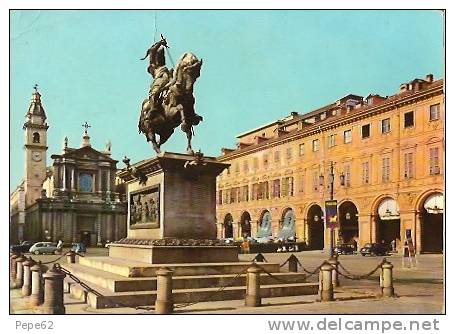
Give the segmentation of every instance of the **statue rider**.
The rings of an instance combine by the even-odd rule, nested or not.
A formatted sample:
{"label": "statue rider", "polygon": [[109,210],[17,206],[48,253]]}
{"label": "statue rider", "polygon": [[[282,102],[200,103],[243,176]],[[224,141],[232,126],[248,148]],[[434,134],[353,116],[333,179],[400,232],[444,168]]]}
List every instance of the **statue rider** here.
{"label": "statue rider", "polygon": [[149,100],[151,105],[150,112],[156,111],[162,101],[161,95],[164,91],[168,89],[170,83],[172,78],[172,69],[171,71],[166,67],[165,63],[165,59],[164,48],[168,47],[166,39],[161,35],[161,40],[153,44],[147,51],[146,56],[140,60],[146,59],[149,55],[150,63],[147,70],[153,77],[153,81],[150,87],[149,94]]}

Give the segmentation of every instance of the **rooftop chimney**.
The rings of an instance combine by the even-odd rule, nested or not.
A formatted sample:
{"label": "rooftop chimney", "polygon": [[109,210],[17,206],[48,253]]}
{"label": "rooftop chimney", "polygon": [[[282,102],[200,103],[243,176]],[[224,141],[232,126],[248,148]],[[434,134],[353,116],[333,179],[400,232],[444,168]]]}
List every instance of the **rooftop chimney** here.
{"label": "rooftop chimney", "polygon": [[427,74],[426,77],[426,81],[430,83],[434,82],[433,81],[433,74]]}

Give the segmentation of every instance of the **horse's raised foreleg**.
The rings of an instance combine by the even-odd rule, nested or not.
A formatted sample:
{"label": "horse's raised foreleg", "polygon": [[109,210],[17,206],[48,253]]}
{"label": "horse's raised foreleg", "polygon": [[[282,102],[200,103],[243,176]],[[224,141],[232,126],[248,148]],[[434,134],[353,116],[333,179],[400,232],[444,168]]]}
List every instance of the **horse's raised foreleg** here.
{"label": "horse's raised foreleg", "polygon": [[160,149],[160,145],[157,142],[155,132],[152,131],[147,134],[147,138],[152,142],[153,149],[154,149],[156,153],[161,153]]}
{"label": "horse's raised foreleg", "polygon": [[194,155],[194,151],[193,151],[191,143],[192,137],[192,132],[191,125],[188,130],[187,132],[186,130],[187,140],[188,141],[187,148],[187,154],[192,155]]}

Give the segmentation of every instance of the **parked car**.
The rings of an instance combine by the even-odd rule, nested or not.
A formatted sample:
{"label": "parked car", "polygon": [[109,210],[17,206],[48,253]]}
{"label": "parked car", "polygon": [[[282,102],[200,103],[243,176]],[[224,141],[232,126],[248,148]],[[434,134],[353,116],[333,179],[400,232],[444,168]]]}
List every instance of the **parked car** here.
{"label": "parked car", "polygon": [[30,248],[30,253],[32,253],[36,255],[43,254],[61,254],[62,250],[61,248],[57,247],[57,243],[47,242],[37,242],[31,247]]}
{"label": "parked car", "polygon": [[29,252],[30,247],[36,242],[32,241],[24,241],[17,245],[11,245],[9,250],[17,252],[25,253]]}
{"label": "parked car", "polygon": [[86,247],[84,243],[80,242],[76,243],[73,243],[72,246],[71,250],[78,253],[85,253],[86,251]]}
{"label": "parked car", "polygon": [[387,246],[388,245],[377,243],[367,243],[361,248],[360,253],[363,256],[367,255],[374,256],[383,256],[388,255],[389,250]]}
{"label": "parked car", "polygon": [[337,255],[343,254],[341,255],[355,254],[356,250],[356,249],[353,244],[339,244],[341,245],[337,245],[334,249],[334,253],[339,254]]}

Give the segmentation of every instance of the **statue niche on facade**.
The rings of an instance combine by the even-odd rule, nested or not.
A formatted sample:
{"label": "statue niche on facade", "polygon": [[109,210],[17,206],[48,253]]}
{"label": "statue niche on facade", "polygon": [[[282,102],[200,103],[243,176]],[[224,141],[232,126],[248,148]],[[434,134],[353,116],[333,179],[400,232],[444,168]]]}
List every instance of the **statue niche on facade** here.
{"label": "statue niche on facade", "polygon": [[[153,44],[148,50],[143,60],[149,57],[150,62],[147,70],[152,76],[153,80],[149,92],[148,98],[143,101],[138,127],[140,133],[144,133],[148,141],[151,141],[154,149],[158,153],[160,153],[160,148],[170,137],[173,133],[175,128],[180,125],[182,130],[187,136],[187,154],[194,154],[191,145],[191,141],[193,134],[193,126],[198,125],[203,118],[195,113],[194,107],[195,101],[193,94],[193,86],[199,76],[202,63],[193,53],[186,53],[182,55],[177,64],[175,69],[170,70],[166,67],[165,54],[165,49],[168,47],[166,39],[161,35],[161,40]],[[158,141],[156,135],[160,135]]]}

